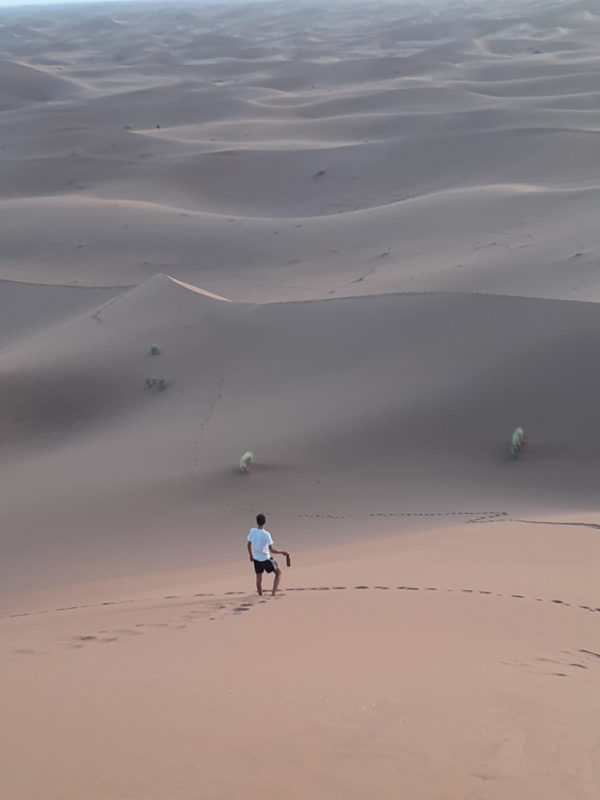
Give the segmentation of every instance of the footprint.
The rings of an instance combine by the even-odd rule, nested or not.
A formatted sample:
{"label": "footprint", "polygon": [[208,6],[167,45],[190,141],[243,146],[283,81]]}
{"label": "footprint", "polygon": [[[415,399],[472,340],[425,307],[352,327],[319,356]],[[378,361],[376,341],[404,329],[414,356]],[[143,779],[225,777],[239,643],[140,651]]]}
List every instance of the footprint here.
{"label": "footprint", "polygon": [[600,659],[600,653],[586,649],[579,649],[579,652]]}

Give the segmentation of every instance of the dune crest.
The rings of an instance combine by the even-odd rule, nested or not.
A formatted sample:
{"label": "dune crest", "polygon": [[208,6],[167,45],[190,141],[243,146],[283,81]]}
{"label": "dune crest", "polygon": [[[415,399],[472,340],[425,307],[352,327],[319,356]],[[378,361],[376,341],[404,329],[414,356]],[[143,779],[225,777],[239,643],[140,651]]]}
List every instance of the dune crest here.
{"label": "dune crest", "polygon": [[170,276],[166,276],[172,281],[176,284],[186,289],[195,293],[203,295],[209,297],[213,299],[220,300],[226,302],[232,302],[228,298],[222,297],[207,291],[200,288],[176,279]]}

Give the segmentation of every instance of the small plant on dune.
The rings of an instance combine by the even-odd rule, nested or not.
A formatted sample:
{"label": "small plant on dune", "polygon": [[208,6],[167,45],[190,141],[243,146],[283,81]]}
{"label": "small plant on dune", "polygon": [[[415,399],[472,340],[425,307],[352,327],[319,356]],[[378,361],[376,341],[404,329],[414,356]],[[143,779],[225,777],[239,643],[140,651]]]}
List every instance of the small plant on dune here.
{"label": "small plant on dune", "polygon": [[516,459],[522,446],[524,439],[524,432],[522,427],[518,427],[512,432],[510,451],[510,456],[512,460]]}
{"label": "small plant on dune", "polygon": [[156,388],[158,391],[162,391],[167,388],[168,384],[167,380],[163,378],[158,378],[153,376],[145,378],[145,388],[148,389]]}
{"label": "small plant on dune", "polygon": [[151,345],[150,350],[150,355],[152,356],[156,356],[160,354],[161,352],[159,346],[154,344],[155,345]]}
{"label": "small plant on dune", "polygon": [[253,453],[247,450],[242,456],[240,460],[239,467],[241,473],[246,474],[249,472],[251,464],[253,463],[254,459]]}

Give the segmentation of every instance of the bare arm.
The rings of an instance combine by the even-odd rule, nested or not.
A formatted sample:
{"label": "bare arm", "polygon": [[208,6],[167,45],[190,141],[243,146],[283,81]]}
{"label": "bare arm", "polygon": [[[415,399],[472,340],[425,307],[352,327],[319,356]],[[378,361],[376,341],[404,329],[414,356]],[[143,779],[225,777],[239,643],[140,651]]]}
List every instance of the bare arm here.
{"label": "bare arm", "polygon": [[253,561],[252,548],[251,542],[249,540],[247,543],[247,548],[250,560],[251,561]]}
{"label": "bare arm", "polygon": [[276,549],[271,545],[269,545],[269,549],[271,554],[280,554],[286,556],[290,555],[285,551]]}

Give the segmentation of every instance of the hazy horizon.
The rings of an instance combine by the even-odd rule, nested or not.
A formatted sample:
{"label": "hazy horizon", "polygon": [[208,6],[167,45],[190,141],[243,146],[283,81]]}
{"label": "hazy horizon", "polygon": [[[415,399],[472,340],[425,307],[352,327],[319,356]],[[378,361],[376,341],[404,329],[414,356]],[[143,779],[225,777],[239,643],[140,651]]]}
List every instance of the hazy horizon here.
{"label": "hazy horizon", "polygon": [[[160,0],[0,0],[0,9],[5,8],[16,8],[24,6],[49,6],[78,5],[92,5],[94,6],[111,5],[118,3],[145,2],[155,4]],[[230,4],[256,2],[269,2],[269,0],[198,0],[198,5],[202,5]],[[187,3],[191,0],[183,0]]]}
{"label": "hazy horizon", "polygon": [[[56,6],[69,5],[111,5],[115,3],[126,2],[143,2],[146,0],[103,0],[75,0],[0,0],[0,9],[5,8],[15,8],[25,6],[48,6],[52,5]],[[218,0],[213,1],[218,2]]]}

